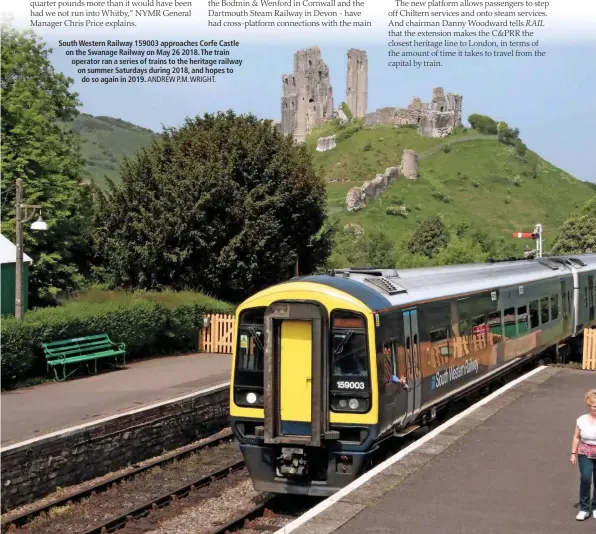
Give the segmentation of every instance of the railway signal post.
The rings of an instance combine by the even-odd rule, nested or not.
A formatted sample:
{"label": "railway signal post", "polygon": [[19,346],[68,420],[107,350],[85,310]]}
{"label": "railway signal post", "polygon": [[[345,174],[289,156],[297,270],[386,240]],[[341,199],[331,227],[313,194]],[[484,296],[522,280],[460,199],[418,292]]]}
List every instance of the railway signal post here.
{"label": "railway signal post", "polygon": [[536,249],[533,251],[536,255],[536,257],[541,258],[542,256],[542,224],[536,224],[533,232],[514,232],[513,235],[514,238],[527,239],[532,239],[536,240]]}

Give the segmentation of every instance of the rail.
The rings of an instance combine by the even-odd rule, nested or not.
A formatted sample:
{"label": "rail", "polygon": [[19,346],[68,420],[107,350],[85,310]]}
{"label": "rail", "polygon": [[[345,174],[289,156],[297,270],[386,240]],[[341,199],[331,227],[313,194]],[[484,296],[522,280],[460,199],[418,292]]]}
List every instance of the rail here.
{"label": "rail", "polygon": [[111,477],[99,483],[41,506],[12,518],[2,521],[1,528],[2,533],[8,532],[12,525],[19,527],[23,526],[30,522],[35,518],[44,513],[48,513],[52,509],[64,506],[71,502],[78,502],[90,496],[94,493],[100,493],[121,482],[132,478],[143,472],[186,457],[201,450],[219,445],[224,442],[234,440],[231,430],[219,436],[214,437],[183,450],[168,454],[159,459],[125,473]]}

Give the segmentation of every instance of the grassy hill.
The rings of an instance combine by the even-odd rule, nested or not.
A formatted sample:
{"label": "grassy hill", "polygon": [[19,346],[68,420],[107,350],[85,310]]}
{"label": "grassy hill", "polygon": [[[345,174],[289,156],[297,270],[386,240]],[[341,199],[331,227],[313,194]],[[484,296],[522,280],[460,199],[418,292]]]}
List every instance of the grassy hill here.
{"label": "grassy hill", "polygon": [[[413,231],[419,221],[431,215],[442,214],[447,226],[468,221],[472,228],[482,228],[494,237],[509,237],[513,231],[532,231],[536,222],[543,225],[545,250],[551,246],[562,223],[589,198],[596,194],[596,185],[578,180],[530,151],[522,158],[517,155],[515,149],[499,142],[497,136],[483,135],[473,130],[459,129],[451,136],[441,139],[421,137],[416,129],[381,127],[366,130],[357,124],[341,128],[337,124],[329,123],[310,135],[306,142],[313,151],[316,164],[320,166],[327,180],[350,180],[328,184],[330,214],[344,223],[358,223],[365,231],[381,230],[394,242]],[[349,214],[345,207],[346,193],[352,188],[383,173],[387,167],[399,165],[403,149],[413,149],[419,156],[419,180],[397,179],[381,196],[373,200],[361,211]],[[336,149],[324,152],[314,152],[317,137],[336,134]],[[386,214],[386,209],[406,205],[407,217]],[[519,240],[520,251],[526,245],[534,246],[532,241]]]}
{"label": "grassy hill", "polygon": [[[596,194],[596,184],[580,181],[530,151],[521,159],[514,148],[500,143],[496,137],[461,128],[449,137],[440,139],[419,136],[416,128],[404,127],[400,128],[380,127],[365,130],[358,122],[342,128],[335,122],[329,122],[307,137],[307,144],[328,183],[330,215],[344,223],[358,223],[365,231],[381,230],[394,242],[413,231],[419,221],[430,215],[442,214],[446,223],[452,226],[467,220],[473,228],[485,229],[492,237],[511,236],[512,231],[531,231],[536,223],[544,224],[545,250],[552,245],[560,226],[570,214],[583,206],[584,202]],[[83,154],[86,160],[85,177],[103,185],[105,175],[118,182],[118,163],[123,155],[133,155],[140,147],[148,145],[157,133],[119,119],[82,114],[73,122],[73,129],[83,136]],[[360,212],[348,213],[345,207],[346,193],[352,188],[384,172],[387,167],[399,165],[404,148],[417,151],[419,159],[419,178],[415,181],[399,178],[378,198],[372,201]],[[315,152],[317,138],[336,134],[336,149],[324,152]],[[405,217],[387,214],[387,208],[405,205],[409,214]],[[516,240],[520,250],[533,243],[523,240]]]}
{"label": "grassy hill", "polygon": [[92,180],[102,187],[105,183],[105,175],[118,183],[118,163],[123,155],[132,156],[140,147],[149,145],[157,134],[150,130],[116,118],[101,116],[94,116],[82,113],[73,122],[72,127],[74,131],[80,134],[83,140],[82,147],[82,154],[86,161],[83,178]]}

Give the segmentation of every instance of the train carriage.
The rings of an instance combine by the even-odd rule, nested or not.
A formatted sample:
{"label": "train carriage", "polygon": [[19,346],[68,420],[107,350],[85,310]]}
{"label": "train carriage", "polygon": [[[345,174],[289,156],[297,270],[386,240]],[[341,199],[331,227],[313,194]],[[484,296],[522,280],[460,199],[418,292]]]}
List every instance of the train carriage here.
{"label": "train carriage", "polygon": [[256,490],[328,497],[368,469],[373,454],[385,438],[405,435],[435,418],[437,411],[476,388],[482,387],[527,360],[547,352],[568,351],[584,328],[596,325],[594,317],[596,254],[403,270],[371,269],[340,269],[327,274],[295,278],[259,292],[238,306],[234,330],[235,343],[230,396],[230,424],[239,443]]}

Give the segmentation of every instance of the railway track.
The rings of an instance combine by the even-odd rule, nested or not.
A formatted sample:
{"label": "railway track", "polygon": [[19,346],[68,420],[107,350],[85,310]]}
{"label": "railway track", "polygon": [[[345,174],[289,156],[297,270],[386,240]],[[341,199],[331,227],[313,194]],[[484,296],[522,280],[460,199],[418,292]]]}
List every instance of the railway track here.
{"label": "railway track", "polygon": [[231,473],[244,468],[245,463],[241,460],[233,463],[196,481],[191,484],[187,484],[173,491],[151,500],[103,523],[85,531],[83,534],[100,534],[111,533],[124,527],[128,522],[145,516],[152,511],[168,505],[177,499],[187,497],[191,492],[209,485],[214,481],[226,477]]}
{"label": "railway track", "polygon": [[[95,494],[104,492],[115,485],[135,477],[154,468],[163,466],[202,451],[234,440],[231,429],[218,436],[205,440],[183,450],[167,454],[156,460],[122,474],[116,475],[71,494],[59,498],[13,517],[7,514],[8,518],[2,520],[0,528],[3,534],[16,527],[21,527],[25,526],[37,517],[49,513],[53,510],[81,501]],[[198,487],[203,487],[212,481],[244,467],[244,462],[234,462],[226,467],[171,492],[128,512],[131,517],[138,516],[142,513],[141,508],[149,506],[149,510],[161,506],[169,499],[181,496]],[[114,525],[123,523],[119,517],[118,521],[114,520]],[[116,530],[116,526],[112,526],[108,533]],[[87,532],[96,532],[93,529]]]}
{"label": "railway track", "polygon": [[261,504],[255,507],[251,510],[226,524],[210,532],[210,534],[262,534],[266,532],[273,532],[281,528],[295,519],[304,513],[314,505],[323,499],[318,499],[283,495],[271,497]]}

